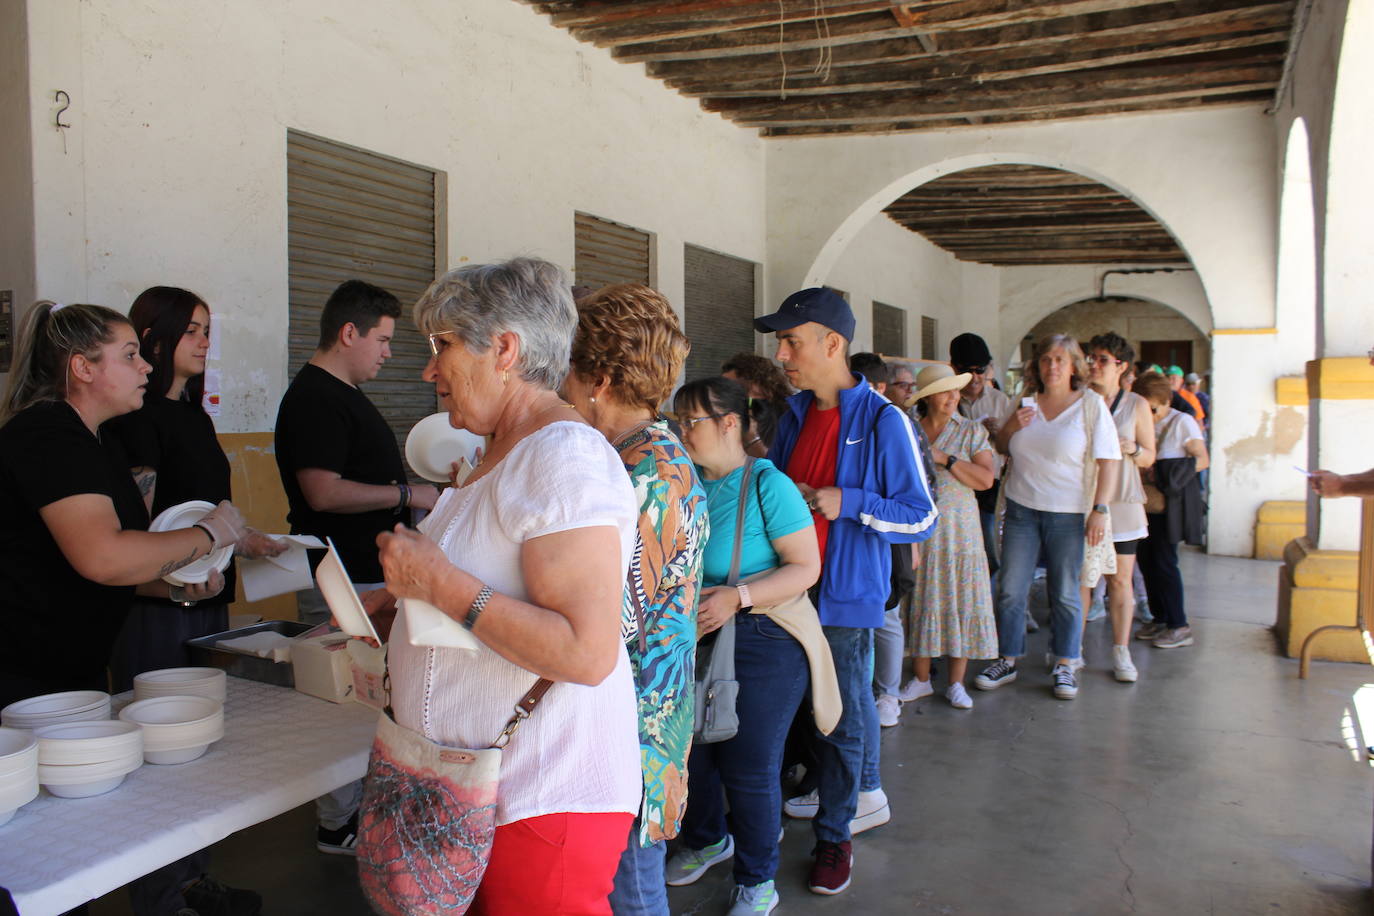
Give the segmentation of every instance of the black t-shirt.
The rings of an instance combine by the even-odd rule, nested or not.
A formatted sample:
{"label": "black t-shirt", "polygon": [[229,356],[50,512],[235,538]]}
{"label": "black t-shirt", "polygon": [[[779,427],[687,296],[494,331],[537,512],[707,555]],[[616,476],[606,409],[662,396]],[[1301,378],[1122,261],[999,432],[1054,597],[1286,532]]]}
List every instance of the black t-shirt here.
{"label": "black t-shirt", "polygon": [[110,496],[122,529],[147,529],[148,516],[122,450],[113,436],[94,437],[67,402],[42,402],[23,411],[0,428],[0,704],[44,692],[105,686],[105,665],[134,595],[134,587],[104,586],[81,577],[67,561],[39,513],[40,508],[79,493]]}
{"label": "black t-shirt", "polygon": [[352,580],[357,583],[381,582],[383,578],[375,541],[378,533],[391,530],[397,522],[411,523],[409,510],[384,509],[358,513],[316,512],[309,507],[296,478],[297,470],[316,468],[336,472],[346,480],[375,485],[394,485],[406,482],[405,470],[392,430],[365,393],[318,367],[307,363],[298,373],[281,400],[275,431],[275,456],[288,502],[291,533],[332,538]]}
{"label": "black t-shirt", "polygon": [[[152,514],[154,518],[167,508],[192,500],[201,500],[216,504],[230,498],[230,465],[218,441],[212,420],[198,404],[149,394],[140,410],[111,420],[102,426],[102,435],[116,438],[122,446],[130,467],[150,467],[157,472]],[[224,572],[227,584],[214,603],[227,603],[233,600],[235,585],[235,568],[232,563]],[[170,604],[166,599],[139,599]]]}

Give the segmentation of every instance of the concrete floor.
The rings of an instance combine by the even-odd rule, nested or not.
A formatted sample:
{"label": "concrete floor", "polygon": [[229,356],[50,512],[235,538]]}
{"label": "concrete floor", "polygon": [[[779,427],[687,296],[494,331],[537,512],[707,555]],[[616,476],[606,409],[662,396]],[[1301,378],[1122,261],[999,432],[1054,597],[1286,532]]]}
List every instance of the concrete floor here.
{"label": "concrete floor", "polygon": [[[1297,680],[1297,663],[1278,656],[1268,626],[1274,617],[1277,564],[1185,554],[1183,567],[1198,644],[1169,652],[1133,643],[1140,682],[1124,686],[1111,679],[1106,621],[1091,623],[1085,643],[1089,662],[1076,702],[1055,701],[1039,665],[1026,664],[1018,683],[991,694],[975,691],[972,712],[955,711],[938,696],[906,708],[900,726],[884,731],[883,773],[895,820],[856,839],[853,885],[843,896],[822,899],[804,889],[812,836],[805,822],[788,822],[778,878],[783,913],[935,914],[1338,914],[1370,912],[1371,769],[1356,704],[1374,671],[1360,665],[1317,663],[1308,682]],[[312,844],[313,812],[304,807],[227,839],[215,847],[215,873],[229,883],[262,891],[269,916],[365,916],[351,860],[316,854]],[[673,913],[716,914],[726,910],[730,884],[729,865],[721,865],[692,887],[672,890]],[[121,891],[93,905],[95,916],[124,916],[129,909]],[[1031,639],[1032,660],[1044,652],[1044,629]]]}

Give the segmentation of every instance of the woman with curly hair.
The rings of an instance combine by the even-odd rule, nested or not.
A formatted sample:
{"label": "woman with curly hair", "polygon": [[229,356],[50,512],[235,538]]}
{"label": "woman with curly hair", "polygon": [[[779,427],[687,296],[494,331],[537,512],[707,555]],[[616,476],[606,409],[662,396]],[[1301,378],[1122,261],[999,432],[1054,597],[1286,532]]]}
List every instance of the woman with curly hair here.
{"label": "woman with curly hair", "polygon": [[658,410],[679,376],[690,346],[668,301],[659,292],[638,283],[604,287],[577,300],[578,324],[571,349],[571,370],[562,387],[565,398],[616,449],[633,484],[639,515],[622,608],[621,635],[628,651],[636,686],[643,796],[617,871],[609,903],[617,916],[668,912],[664,879],[665,843],[679,833],[687,794],[687,761],[693,730],[697,596],[708,529],[706,496],[689,456]]}
{"label": "woman with curly hair", "polygon": [[721,375],[742,384],[748,393],[751,424],[755,430],[746,444],[746,452],[753,457],[765,457],[774,437],[778,418],[786,409],[786,400],[793,392],[780,367],[766,357],[747,352],[740,352],[722,364]]}

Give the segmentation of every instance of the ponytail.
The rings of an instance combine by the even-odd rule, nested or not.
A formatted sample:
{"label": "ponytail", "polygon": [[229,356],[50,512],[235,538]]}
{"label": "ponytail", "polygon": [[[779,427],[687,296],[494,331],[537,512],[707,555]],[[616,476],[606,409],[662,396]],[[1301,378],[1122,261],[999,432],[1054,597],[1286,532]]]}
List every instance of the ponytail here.
{"label": "ponytail", "polygon": [[67,394],[67,369],[71,355],[79,353],[92,362],[98,361],[100,345],[111,342],[113,326],[128,323],[128,319],[114,310],[96,305],[77,304],[60,306],[49,300],[38,301],[29,311],[16,334],[15,358],[0,406],[0,427],[19,413],[38,402],[63,400]]}

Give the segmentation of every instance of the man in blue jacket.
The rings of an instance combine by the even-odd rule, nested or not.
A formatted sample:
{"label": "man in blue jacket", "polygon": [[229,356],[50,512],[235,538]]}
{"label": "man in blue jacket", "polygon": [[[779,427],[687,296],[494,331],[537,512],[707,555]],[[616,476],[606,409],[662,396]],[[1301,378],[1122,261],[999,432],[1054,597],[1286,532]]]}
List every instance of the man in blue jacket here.
{"label": "man in blue jacket", "polygon": [[848,349],[856,323],[848,304],[831,289],[811,288],[789,295],[777,312],[754,320],[757,331],[777,335],[777,358],[799,393],[789,399],[789,409],[780,419],[768,458],[792,478],[812,508],[822,559],[822,577],[813,592],[833,656],[844,708],[839,724],[817,742],[817,804],[813,825],[818,843],[808,883],[813,893],[836,894],[848,887],[852,863],[851,824],[859,808],[861,780],[874,787],[863,795],[870,827],[886,821],[889,811],[878,781],[879,724],[871,685],[874,630],[883,626],[885,606],[890,589],[891,544],[921,542],[933,533],[938,515],[921,464],[916,436],[908,418],[848,367]]}

